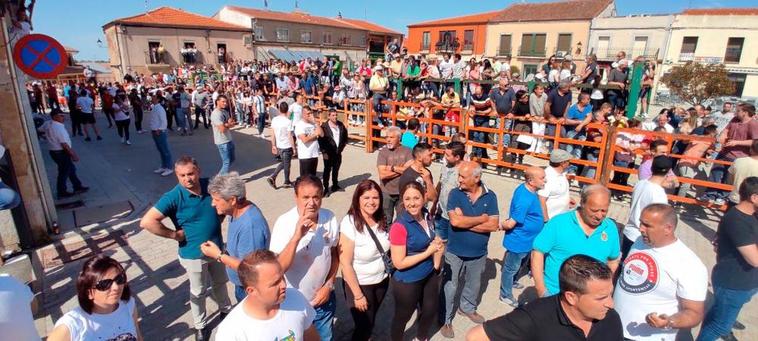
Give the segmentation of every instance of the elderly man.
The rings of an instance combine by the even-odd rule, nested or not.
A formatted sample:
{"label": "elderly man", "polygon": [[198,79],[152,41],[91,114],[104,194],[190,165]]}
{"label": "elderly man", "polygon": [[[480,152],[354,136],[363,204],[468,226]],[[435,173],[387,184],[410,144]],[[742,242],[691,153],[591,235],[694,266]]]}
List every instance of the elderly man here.
{"label": "elderly man", "polygon": [[271,237],[270,250],[276,252],[287,282],[291,286],[298,289],[317,311],[313,322],[322,340],[332,340],[332,326],[336,305],[336,299],[333,290],[339,263],[337,248],[339,233],[339,225],[332,211],[321,208],[323,193],[322,181],[313,175],[304,175],[297,179],[294,186],[296,202],[296,206],[282,215],[276,220]]}
{"label": "elderly man", "polygon": [[230,217],[227,233],[227,244],[224,250],[212,240],[208,240],[200,246],[203,254],[225,265],[228,277],[235,286],[235,297],[239,303],[245,298],[245,288],[238,274],[238,268],[242,259],[248,254],[254,251],[268,248],[270,234],[267,222],[260,209],[246,198],[245,182],[236,171],[225,175],[218,175],[212,178],[208,186],[208,191],[212,198],[212,205],[219,215]]}
{"label": "elderly man", "polygon": [[[194,158],[185,156],[176,161],[174,171],[179,182],[173,189],[163,195],[158,201],[141,219],[140,227],[160,237],[176,240],[179,244],[179,262],[185,268],[189,280],[190,298],[190,307],[195,327],[195,336],[197,340],[210,340],[210,331],[207,327],[208,322],[205,303],[209,290],[212,294],[212,297],[219,307],[221,318],[224,318],[231,308],[231,303],[226,290],[227,277],[223,264],[203,255],[201,251],[201,244],[209,240],[218,245],[222,245],[221,228],[221,219],[212,205],[212,198],[208,191],[208,178],[200,178],[201,171]],[[170,230],[162,222],[166,217],[170,218],[175,228]],[[211,288],[207,286],[211,281]]]}
{"label": "elderly man", "polygon": [[240,262],[239,267],[240,278],[244,284],[246,297],[230,314],[220,325],[216,336],[216,340],[320,340],[313,324],[315,312],[305,297],[295,288],[288,288],[281,265],[277,261],[277,255],[268,250],[259,250],[249,254]]}
{"label": "elderly man", "polygon": [[[63,113],[60,109],[54,109],[51,111],[52,121],[47,124],[46,136],[49,144],[49,154],[58,167],[58,173],[56,181],[57,196],[59,199],[70,197],[76,194],[87,192],[89,188],[83,185],[77,176],[74,162],[78,162],[79,158],[73,148],[70,137],[63,123],[65,120]],[[73,192],[67,191],[67,181],[72,182]]]}
{"label": "elderly man", "polygon": [[558,295],[540,298],[524,306],[517,308],[510,313],[475,327],[469,331],[466,341],[487,341],[491,340],[514,341],[528,340],[533,341],[551,341],[555,340],[568,341],[624,341],[621,322],[618,313],[613,310],[613,271],[605,263],[584,255],[574,255],[563,262],[560,268],[560,291]]}
{"label": "elderly man", "polygon": [[569,211],[571,205],[570,188],[566,172],[573,157],[569,152],[561,149],[556,149],[550,154],[549,165],[545,170],[545,186],[536,192],[541,202],[543,213],[543,219],[546,222],[553,217],[565,212]]}
{"label": "elderly man", "polygon": [[398,202],[400,201],[399,190],[400,177],[413,161],[412,153],[410,149],[400,145],[400,137],[402,132],[399,127],[393,126],[387,129],[386,145],[379,150],[377,158],[377,168],[383,196],[383,207],[388,226],[392,223]]}
{"label": "elderly man", "polygon": [[659,128],[665,129],[665,132],[670,134],[674,133],[674,128],[669,122],[670,118],[665,114],[660,114],[652,121],[647,121],[642,124],[642,130],[654,131]]}
{"label": "elderly man", "polygon": [[[505,131],[510,131],[513,121],[509,119],[511,117],[506,117],[512,110],[515,105],[516,97],[514,90],[509,86],[509,82],[507,78],[500,78],[498,81],[498,86],[493,88],[489,93],[489,97],[493,113],[497,113],[498,125],[502,123]],[[507,146],[510,144],[511,134],[505,134],[503,140],[503,145]]]}
{"label": "elderly man", "polygon": [[575,210],[563,213],[552,218],[534,240],[531,258],[531,268],[538,296],[552,295],[559,292],[559,280],[558,275],[560,266],[568,257],[578,254],[584,254],[606,263],[614,273],[619,263],[620,251],[619,234],[615,223],[606,217],[610,203],[610,191],[602,185],[596,184],[584,187],[581,192],[580,207]]}
{"label": "elderly man", "polygon": [[482,170],[478,163],[471,161],[465,161],[459,166],[458,187],[450,192],[447,205],[451,228],[448,237],[448,243],[445,255],[444,290],[444,323],[441,329],[441,334],[447,338],[455,338],[452,323],[454,315],[455,298],[462,271],[464,286],[460,301],[458,314],[468,317],[473,323],[484,323],[484,318],[476,312],[482,273],[486,263],[487,247],[490,233],[499,230],[498,216],[499,212],[496,195],[481,182],[481,174]]}
{"label": "elderly man", "polygon": [[532,249],[534,239],[543,228],[544,220],[542,206],[537,191],[545,187],[546,177],[545,170],[539,167],[528,167],[525,172],[526,181],[517,187],[512,196],[509,212],[509,218],[501,222],[501,228],[506,231],[502,244],[506,250],[501,271],[500,301],[515,308],[518,304],[512,293],[512,286],[519,288],[517,275],[527,257]]}
{"label": "elderly man", "polygon": [[625,338],[636,340],[676,340],[677,330],[696,327],[703,319],[705,298],[708,291],[708,271],[697,255],[676,237],[675,233],[677,218],[674,208],[666,204],[656,203],[645,207],[640,218],[640,229],[641,237],[635,241],[625,261],[616,286],[614,300],[623,325]]}
{"label": "elderly man", "polygon": [[[490,128],[490,118],[493,113],[493,110],[489,94],[484,93],[481,86],[477,85],[472,95],[471,93],[469,106],[474,112],[473,121],[474,127],[483,128]],[[488,133],[484,131],[473,131],[471,134],[471,139],[476,142],[482,144],[486,144],[488,139]],[[487,149],[479,146],[474,146],[471,153],[472,158],[488,158]]]}

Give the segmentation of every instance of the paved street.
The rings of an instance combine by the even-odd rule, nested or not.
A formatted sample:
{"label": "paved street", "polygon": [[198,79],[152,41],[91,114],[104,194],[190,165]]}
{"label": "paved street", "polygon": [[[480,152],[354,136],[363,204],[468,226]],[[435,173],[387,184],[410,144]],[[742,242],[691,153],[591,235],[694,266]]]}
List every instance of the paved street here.
{"label": "paved street", "polygon": [[[157,237],[139,229],[138,222],[143,212],[163,193],[176,184],[175,177],[161,177],[152,173],[159,163],[159,157],[149,134],[139,135],[132,131],[132,146],[120,145],[115,128],[109,129],[102,114],[97,116],[104,141],[83,142],[82,138],[75,138],[73,144],[82,159],[77,165],[80,179],[92,189],[80,198],[88,208],[128,201],[134,209],[130,215],[82,229],[74,229],[71,210],[59,210],[59,221],[65,233],[57,243],[38,251],[48,259],[67,262],[62,265],[52,265],[45,269],[44,286],[44,315],[36,321],[42,336],[52,329],[54,323],[62,314],[76,306],[75,281],[83,260],[70,260],[83,256],[90,247],[109,253],[125,265],[131,288],[137,299],[144,340],[190,340],[192,321],[189,311],[188,281],[177,259],[177,246],[175,242]],[[271,226],[276,218],[294,205],[293,192],[289,190],[272,190],[264,181],[274,165],[269,143],[252,135],[252,129],[241,129],[233,132],[237,150],[237,161],[232,168],[240,172],[247,181],[248,197],[260,207]],[[348,190],[325,199],[323,206],[335,212],[339,218],[346,213],[354,185],[364,178],[374,177],[376,154],[366,154],[362,147],[350,146],[345,151],[341,185]],[[716,258],[710,244],[719,216],[708,210],[690,207],[686,214],[682,214],[678,230],[679,237],[700,256],[710,270]],[[220,159],[209,131],[201,127],[192,137],[170,133],[169,142],[174,158],[186,154],[196,157],[205,176],[214,175],[220,166]],[[502,233],[493,233],[489,246],[489,256],[484,274],[482,301],[478,311],[487,318],[493,318],[512,310],[497,299],[503,250],[501,245]],[[506,213],[511,194],[520,181],[488,172],[483,179],[497,193],[502,214]],[[739,319],[749,329],[734,332],[740,340],[758,340],[758,305],[754,300],[743,309]],[[338,309],[335,328],[335,340],[349,340],[353,322],[343,302],[340,282],[338,286]],[[393,301],[389,294],[382,307],[375,330],[375,340],[388,340]],[[456,340],[463,340],[466,331],[474,324],[458,315],[454,321]],[[613,203],[610,216],[618,221],[626,221],[629,203]],[[46,162],[50,180],[54,179],[55,168],[50,159]],[[534,290],[528,288],[523,292],[515,293],[523,299],[534,295]],[[521,281],[529,287],[532,280],[526,278]],[[439,174],[439,164],[435,164],[433,174]],[[293,174],[298,174],[296,162],[293,166]],[[437,333],[433,340],[443,340]],[[216,310],[210,302],[210,311]]]}

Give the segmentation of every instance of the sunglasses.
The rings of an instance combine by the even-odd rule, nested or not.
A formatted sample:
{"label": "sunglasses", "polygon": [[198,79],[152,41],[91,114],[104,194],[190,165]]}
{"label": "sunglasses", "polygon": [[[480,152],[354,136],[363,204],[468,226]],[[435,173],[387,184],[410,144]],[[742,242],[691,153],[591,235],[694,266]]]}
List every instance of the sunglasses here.
{"label": "sunglasses", "polygon": [[114,278],[112,279],[107,279],[101,280],[95,283],[94,288],[98,290],[99,291],[105,291],[109,290],[114,282],[118,285],[124,285],[126,282],[126,277],[125,273],[122,272]]}

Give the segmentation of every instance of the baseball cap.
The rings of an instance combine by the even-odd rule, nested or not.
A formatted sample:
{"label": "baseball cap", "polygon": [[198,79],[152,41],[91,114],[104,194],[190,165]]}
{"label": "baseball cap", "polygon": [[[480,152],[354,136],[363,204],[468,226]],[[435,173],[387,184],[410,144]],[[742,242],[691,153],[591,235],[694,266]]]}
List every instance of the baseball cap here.
{"label": "baseball cap", "polygon": [[651,169],[653,173],[665,173],[672,169],[673,165],[671,158],[667,156],[663,155],[659,155],[654,158],[652,164]]}
{"label": "baseball cap", "polygon": [[556,149],[551,152],[550,158],[550,162],[553,163],[559,163],[567,161],[569,161],[573,159],[573,155],[566,151],[562,149]]}

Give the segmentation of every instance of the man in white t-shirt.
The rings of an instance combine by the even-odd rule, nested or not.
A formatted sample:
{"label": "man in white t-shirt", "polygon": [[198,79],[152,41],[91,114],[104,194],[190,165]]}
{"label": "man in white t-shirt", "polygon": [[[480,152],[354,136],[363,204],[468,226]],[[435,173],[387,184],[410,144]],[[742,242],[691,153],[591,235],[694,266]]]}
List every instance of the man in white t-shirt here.
{"label": "man in white t-shirt", "polygon": [[666,133],[670,134],[674,133],[674,128],[669,123],[669,117],[665,114],[659,114],[655,119],[655,120],[643,122],[642,127],[643,130],[654,131],[660,127],[664,129]]}
{"label": "man in white t-shirt", "polygon": [[622,245],[622,260],[628,253],[633,243],[637,240],[640,235],[640,216],[642,211],[649,205],[655,203],[660,203],[665,204],[669,202],[663,184],[666,180],[667,173],[671,170],[672,164],[671,159],[666,156],[658,156],[653,159],[651,168],[652,176],[648,179],[639,181],[635,184],[632,195],[631,203],[631,207],[628,220],[623,230],[624,238]]}
{"label": "man in white t-shirt", "polygon": [[289,119],[291,120],[292,124],[290,128],[291,131],[294,131],[294,125],[301,120],[303,108],[305,103],[305,97],[299,93],[295,93],[294,97],[295,101],[289,107]]}
{"label": "man in white t-shirt", "polygon": [[302,118],[294,124],[294,132],[297,144],[297,152],[300,168],[300,176],[309,175],[315,176],[317,172],[318,160],[320,149],[318,139],[324,135],[323,130],[314,117],[310,107],[304,106],[302,109]]}
{"label": "man in white t-shirt", "polygon": [[570,160],[574,157],[568,152],[561,149],[552,150],[550,157],[550,164],[545,170],[545,186],[537,192],[539,198],[542,206],[543,216],[546,222],[551,218],[559,214],[569,211],[571,206],[570,187],[565,172],[570,164]]}
{"label": "man in white t-shirt", "polygon": [[288,116],[288,105],[285,101],[278,104],[278,115],[273,118],[270,125],[272,131],[271,140],[271,151],[280,161],[276,168],[266,180],[272,188],[277,189],[276,182],[276,178],[280,171],[284,170],[284,175],[285,179],[283,187],[288,188],[292,186],[290,179],[290,165],[292,157],[296,154],[293,147],[295,143],[290,128],[292,124]]}
{"label": "man in white t-shirt", "polygon": [[678,329],[687,329],[697,326],[702,321],[704,314],[704,303],[708,290],[708,271],[698,256],[676,237],[675,232],[677,217],[673,208],[667,204],[656,203],[648,206],[642,211],[640,219],[640,229],[641,237],[636,240],[623,264],[614,295],[615,308],[621,318],[625,338],[636,340],[657,340],[672,341],[676,339]]}
{"label": "man in white t-shirt", "polygon": [[258,250],[247,255],[240,264],[237,270],[246,293],[245,299],[233,309],[227,317],[220,323],[215,339],[220,340],[318,340],[318,334],[312,324],[316,313],[302,293],[293,288],[287,288],[284,274],[275,254],[268,250]]}
{"label": "man in white t-shirt", "polygon": [[314,325],[322,340],[332,340],[332,323],[336,306],[336,300],[333,289],[339,262],[337,249],[339,234],[339,225],[332,211],[320,208],[323,195],[323,186],[320,179],[311,175],[304,175],[297,179],[294,186],[296,199],[296,206],[279,217],[273,227],[269,249],[277,254],[288,284],[300,291],[316,310]]}
{"label": "man in white t-shirt", "polygon": [[13,277],[6,274],[0,274],[0,326],[2,326],[2,338],[5,340],[39,340],[39,336],[35,327],[33,313],[37,306],[34,296],[29,287]]}

